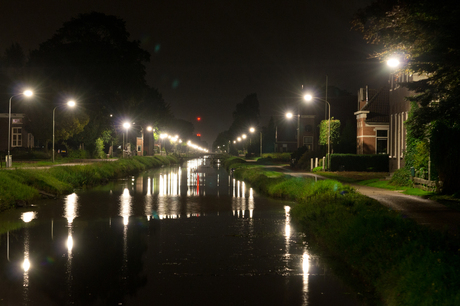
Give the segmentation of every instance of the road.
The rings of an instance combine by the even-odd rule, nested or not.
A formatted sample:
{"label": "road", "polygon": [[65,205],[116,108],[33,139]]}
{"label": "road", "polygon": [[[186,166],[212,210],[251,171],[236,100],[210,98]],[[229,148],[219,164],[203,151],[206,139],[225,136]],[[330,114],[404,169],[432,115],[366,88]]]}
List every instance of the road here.
{"label": "road", "polygon": [[[389,208],[397,211],[421,224],[437,230],[446,230],[451,233],[456,234],[460,234],[460,212],[445,206],[435,201],[416,196],[406,195],[399,192],[395,191],[372,187],[346,183],[354,188],[360,193],[374,199]],[[313,177],[316,179],[326,179],[328,178],[309,172],[299,172],[293,171],[287,167],[279,166],[268,166],[267,168],[273,171],[279,171],[297,177]]]}

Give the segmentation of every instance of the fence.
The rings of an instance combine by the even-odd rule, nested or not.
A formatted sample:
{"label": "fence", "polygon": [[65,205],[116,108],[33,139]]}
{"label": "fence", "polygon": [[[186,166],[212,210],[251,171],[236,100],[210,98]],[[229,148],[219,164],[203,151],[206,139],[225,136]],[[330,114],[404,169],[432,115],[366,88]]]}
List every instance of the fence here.
{"label": "fence", "polygon": [[411,171],[411,180],[413,183],[413,187],[423,189],[421,190],[429,191],[433,192],[440,191],[442,187],[442,182],[440,181],[431,180],[431,175],[429,171],[427,170],[415,170],[412,166]]}

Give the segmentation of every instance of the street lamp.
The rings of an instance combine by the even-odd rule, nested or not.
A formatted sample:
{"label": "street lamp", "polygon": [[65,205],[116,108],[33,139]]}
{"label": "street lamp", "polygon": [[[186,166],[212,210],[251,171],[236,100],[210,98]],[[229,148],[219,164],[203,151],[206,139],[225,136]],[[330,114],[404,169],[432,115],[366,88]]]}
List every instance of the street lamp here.
{"label": "street lamp", "polygon": [[328,150],[328,168],[330,171],[330,147],[331,129],[331,124],[330,109],[331,111],[330,103],[326,100],[319,98],[315,97],[315,98],[311,95],[310,94],[306,94],[304,97],[304,98],[306,101],[310,101],[314,99],[313,98],[324,102],[327,104],[328,108],[328,144],[327,142]]}
{"label": "street lamp", "polygon": [[11,108],[12,98],[18,96],[23,95],[27,97],[29,97],[33,95],[33,92],[30,90],[25,90],[23,93],[17,94],[10,97],[9,102],[9,106],[8,125],[8,150],[6,160],[6,167],[11,167],[12,165],[12,156],[10,155],[11,137]]}
{"label": "street lamp", "polygon": [[[55,110],[59,107],[63,105],[57,105],[53,110],[53,131],[52,148],[52,161],[54,164],[55,158]],[[67,104],[69,107],[73,107],[76,105],[74,101],[70,100],[72,101],[68,101]]]}
{"label": "street lamp", "polygon": [[[123,126],[126,130],[126,141],[128,144],[128,129],[130,128],[131,124],[129,122],[125,122],[124,124],[123,122]],[[125,151],[124,136],[123,139],[123,159],[125,156]]]}
{"label": "street lamp", "polygon": [[[260,155],[258,156],[262,157],[262,131],[260,131]],[[249,129],[250,133],[255,133],[255,129],[256,128],[252,127]]]}

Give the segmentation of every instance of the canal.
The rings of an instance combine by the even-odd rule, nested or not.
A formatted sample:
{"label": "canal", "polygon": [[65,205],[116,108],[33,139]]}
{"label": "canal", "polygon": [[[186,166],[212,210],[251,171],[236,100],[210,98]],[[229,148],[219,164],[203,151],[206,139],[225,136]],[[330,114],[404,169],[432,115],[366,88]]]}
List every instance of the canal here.
{"label": "canal", "polygon": [[357,292],[346,285],[329,269],[323,258],[312,252],[304,236],[293,226],[289,212],[293,203],[266,198],[257,194],[245,183],[234,179],[218,164],[212,164],[210,159],[198,159],[187,162],[181,167],[168,167],[147,171],[138,176],[116,181],[100,187],[79,191],[56,200],[39,200],[33,207],[8,211],[0,216],[1,239],[0,244],[0,305],[321,305],[362,305]]}

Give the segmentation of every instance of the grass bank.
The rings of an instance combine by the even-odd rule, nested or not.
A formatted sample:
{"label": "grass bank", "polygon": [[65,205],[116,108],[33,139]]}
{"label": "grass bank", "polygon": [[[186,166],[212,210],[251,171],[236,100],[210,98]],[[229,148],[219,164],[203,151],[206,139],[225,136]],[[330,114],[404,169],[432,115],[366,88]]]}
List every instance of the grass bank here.
{"label": "grass bank", "polygon": [[59,166],[45,169],[26,169],[4,170],[0,171],[0,211],[15,207],[15,205],[24,205],[44,195],[58,195],[71,192],[75,188],[83,188],[97,185],[106,182],[111,179],[119,178],[152,168],[179,162],[176,158],[169,156],[139,157],[137,156],[130,159],[121,159],[117,161],[109,162],[99,162],[87,165],[67,166]]}
{"label": "grass bank", "polygon": [[291,211],[292,216],[301,224],[307,234],[311,235],[327,249],[330,254],[343,262],[366,283],[372,286],[386,305],[460,305],[460,273],[460,244],[458,238],[423,227],[396,211],[390,210],[374,200],[355,192],[352,188],[334,180],[315,181],[287,176],[274,176],[265,174],[263,168],[255,166],[249,167],[241,161],[229,160],[230,167],[235,168],[234,176],[250,183],[252,187],[267,195],[294,200],[298,203]]}

